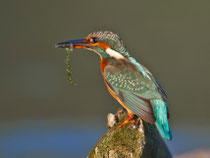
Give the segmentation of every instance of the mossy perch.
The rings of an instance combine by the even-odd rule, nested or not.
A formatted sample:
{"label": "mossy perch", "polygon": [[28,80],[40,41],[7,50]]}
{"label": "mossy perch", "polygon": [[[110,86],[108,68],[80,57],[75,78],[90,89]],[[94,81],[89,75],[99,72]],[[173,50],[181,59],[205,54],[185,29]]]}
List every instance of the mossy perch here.
{"label": "mossy perch", "polygon": [[97,143],[95,147],[90,151],[88,158],[172,158],[170,152],[160,136],[157,130],[154,125],[145,122],[138,117],[135,118],[135,123],[133,124],[130,123],[125,125],[120,128],[115,127],[122,122],[127,116],[126,111],[120,108],[115,115],[113,114],[109,114],[107,123],[109,130],[101,138]]}

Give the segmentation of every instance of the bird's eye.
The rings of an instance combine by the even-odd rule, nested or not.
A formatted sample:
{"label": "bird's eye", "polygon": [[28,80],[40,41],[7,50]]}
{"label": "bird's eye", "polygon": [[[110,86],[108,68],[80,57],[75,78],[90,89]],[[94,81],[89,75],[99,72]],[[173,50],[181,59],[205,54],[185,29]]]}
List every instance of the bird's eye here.
{"label": "bird's eye", "polygon": [[93,43],[99,42],[97,41],[99,40],[95,37],[92,38]]}

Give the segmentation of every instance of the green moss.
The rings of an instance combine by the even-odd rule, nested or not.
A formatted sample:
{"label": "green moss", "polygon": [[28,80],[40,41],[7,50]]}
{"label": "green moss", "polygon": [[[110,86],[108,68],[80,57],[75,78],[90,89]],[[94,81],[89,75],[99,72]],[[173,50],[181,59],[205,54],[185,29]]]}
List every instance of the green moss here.
{"label": "green moss", "polygon": [[[145,135],[141,135],[139,131],[132,127],[134,125],[130,124],[127,124],[119,128],[114,127],[107,132],[99,141],[96,145],[100,153],[97,154],[103,157],[108,157],[109,153],[110,150],[114,150],[115,153],[118,153],[118,157],[128,157],[132,155],[133,157],[132,153],[137,153],[138,155],[142,155],[141,154],[140,150],[138,152],[133,150],[135,148],[133,147],[140,149],[140,146],[143,144],[139,143],[139,137],[143,137]],[[92,149],[89,155],[89,158],[91,158],[91,156],[96,154],[95,151],[95,149],[96,148]],[[124,154],[121,153],[122,149],[124,152]]]}
{"label": "green moss", "polygon": [[95,148],[94,148],[90,151],[89,156],[89,158],[94,158],[95,152]]}
{"label": "green moss", "polygon": [[72,83],[72,77],[71,70],[70,57],[70,51],[73,51],[68,48],[66,48],[67,57],[66,58],[66,62],[65,60],[67,67],[66,72],[67,70],[68,80],[71,85]]}

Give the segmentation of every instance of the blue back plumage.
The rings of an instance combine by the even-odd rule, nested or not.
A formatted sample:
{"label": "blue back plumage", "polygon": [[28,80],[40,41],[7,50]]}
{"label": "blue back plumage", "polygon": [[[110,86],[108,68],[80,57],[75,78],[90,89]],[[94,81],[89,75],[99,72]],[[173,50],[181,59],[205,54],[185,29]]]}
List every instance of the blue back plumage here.
{"label": "blue back plumage", "polygon": [[155,100],[150,100],[151,104],[153,108],[153,112],[156,120],[156,123],[155,123],[158,130],[162,137],[168,140],[171,140],[172,138],[172,136],[169,125],[168,120],[167,114],[168,114],[167,108],[167,104],[163,100],[153,99]]}

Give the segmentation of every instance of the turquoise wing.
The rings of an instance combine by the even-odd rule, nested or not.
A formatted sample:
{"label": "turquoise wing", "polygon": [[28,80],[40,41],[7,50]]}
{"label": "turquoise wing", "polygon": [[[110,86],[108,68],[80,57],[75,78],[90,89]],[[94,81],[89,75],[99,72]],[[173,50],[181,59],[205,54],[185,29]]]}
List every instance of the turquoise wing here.
{"label": "turquoise wing", "polygon": [[150,71],[145,67],[141,64],[136,61],[132,56],[131,58],[130,56],[129,61],[137,67],[139,71],[142,75],[143,77],[144,75],[145,80],[146,80],[153,83],[154,85],[155,83],[156,89],[165,101],[167,98],[167,96],[165,92],[160,85],[155,79]]}
{"label": "turquoise wing", "polygon": [[107,82],[114,88],[122,91],[123,92],[131,92],[136,94],[140,96],[145,99],[160,99],[162,98],[161,95],[157,89],[157,84],[151,79],[152,80],[149,79],[144,75],[132,64],[127,61],[127,63],[121,63],[121,61],[116,61],[116,63],[107,65],[104,70],[104,75]]}
{"label": "turquoise wing", "polygon": [[115,65],[111,64],[105,67],[104,73],[107,84],[114,94],[133,112],[147,122],[155,124],[160,133],[162,137],[166,138],[166,139],[171,141],[172,137],[168,122],[168,115],[167,106],[165,100],[167,97],[165,93],[158,83],[151,74],[146,68],[139,64],[141,67],[131,65],[127,64],[121,64],[115,63]]}
{"label": "turquoise wing", "polygon": [[151,82],[146,80],[142,74],[136,69],[135,70],[132,66],[122,64],[122,65],[107,65],[104,71],[105,81],[106,79],[107,84],[112,91],[129,109],[137,115],[147,122],[151,123],[155,123],[155,120],[152,107],[150,103],[150,98],[161,98],[161,95],[157,92],[155,84]]}

